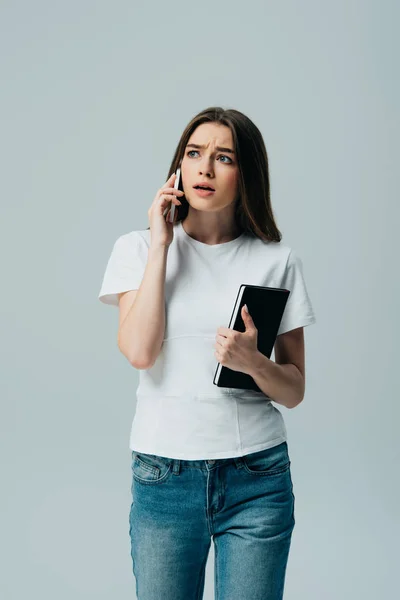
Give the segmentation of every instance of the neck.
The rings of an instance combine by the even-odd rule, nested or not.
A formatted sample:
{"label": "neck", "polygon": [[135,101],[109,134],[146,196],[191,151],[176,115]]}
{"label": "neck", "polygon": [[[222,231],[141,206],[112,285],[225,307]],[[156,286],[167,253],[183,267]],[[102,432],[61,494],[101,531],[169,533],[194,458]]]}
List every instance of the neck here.
{"label": "neck", "polygon": [[193,219],[186,218],[181,223],[186,233],[196,240],[206,244],[212,245],[224,243],[236,239],[242,232],[235,223],[226,224],[226,222],[213,225],[205,222],[197,222],[194,224]]}

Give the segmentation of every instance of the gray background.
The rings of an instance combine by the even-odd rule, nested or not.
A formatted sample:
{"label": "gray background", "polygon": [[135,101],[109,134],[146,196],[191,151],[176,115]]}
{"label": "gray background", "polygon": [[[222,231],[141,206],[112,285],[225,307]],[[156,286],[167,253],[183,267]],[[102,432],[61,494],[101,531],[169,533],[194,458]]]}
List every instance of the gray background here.
{"label": "gray background", "polygon": [[[185,125],[199,111],[213,104],[241,110],[261,128],[269,154],[272,202],[284,242],[299,252],[318,323],[306,329],[306,400],[292,412],[281,406],[288,430],[296,503],[296,523],[288,565],[285,600],[365,600],[392,597],[397,586],[399,518],[399,458],[398,309],[399,305],[398,196],[399,129],[398,28],[400,13],[397,2],[207,2],[135,3],[130,1],[1,1],[1,124],[2,398],[1,594],[4,599],[129,599],[135,597],[128,531],[131,474],[128,441],[139,375],[116,348],[117,310],[96,300],[113,241],[124,232],[148,227],[147,212],[158,188],[165,182],[172,154]],[[205,600],[213,598],[214,553],[211,548],[207,569]]]}

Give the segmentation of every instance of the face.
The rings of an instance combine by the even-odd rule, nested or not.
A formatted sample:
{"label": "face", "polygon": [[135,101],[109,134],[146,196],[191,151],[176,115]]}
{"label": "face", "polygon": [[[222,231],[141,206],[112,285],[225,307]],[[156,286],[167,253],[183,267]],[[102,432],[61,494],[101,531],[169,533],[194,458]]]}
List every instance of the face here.
{"label": "face", "polygon": [[[181,167],[182,184],[186,200],[195,209],[205,211],[217,211],[222,209],[234,202],[237,196],[238,188],[238,172],[237,158],[235,154],[231,130],[227,126],[214,123],[204,123],[197,127],[190,137],[184,152]],[[200,195],[192,186],[204,181],[214,188],[215,192],[209,195]],[[218,147],[225,148],[225,150],[218,150]]]}

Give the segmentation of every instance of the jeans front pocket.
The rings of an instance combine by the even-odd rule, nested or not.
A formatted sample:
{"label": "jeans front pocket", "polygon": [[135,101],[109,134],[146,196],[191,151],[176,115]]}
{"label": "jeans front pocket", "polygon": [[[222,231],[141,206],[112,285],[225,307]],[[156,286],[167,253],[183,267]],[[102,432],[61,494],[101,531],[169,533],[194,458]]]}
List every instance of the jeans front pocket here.
{"label": "jeans front pocket", "polygon": [[254,475],[259,475],[270,476],[282,473],[288,470],[290,467],[291,462],[289,456],[287,442],[284,442],[276,446],[243,456],[242,459],[245,470],[248,473]]}
{"label": "jeans front pocket", "polygon": [[135,480],[141,483],[150,484],[156,484],[165,481],[168,475],[171,471],[172,464],[172,460],[167,458],[155,455],[132,451],[132,473]]}

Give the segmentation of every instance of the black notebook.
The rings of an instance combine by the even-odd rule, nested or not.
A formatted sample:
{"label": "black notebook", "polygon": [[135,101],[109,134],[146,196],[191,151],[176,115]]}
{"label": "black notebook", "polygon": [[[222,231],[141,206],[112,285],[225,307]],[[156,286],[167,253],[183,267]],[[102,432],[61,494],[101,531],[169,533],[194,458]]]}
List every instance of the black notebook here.
{"label": "black notebook", "polygon": [[[242,307],[245,303],[258,331],[257,346],[261,353],[270,358],[274,346],[281,321],[290,292],[286,289],[242,284],[239,289],[228,328],[241,332],[245,332],[245,326],[241,314]],[[217,387],[226,387],[253,390],[259,392],[263,392],[249,374],[232,370],[218,363],[213,382]]]}

